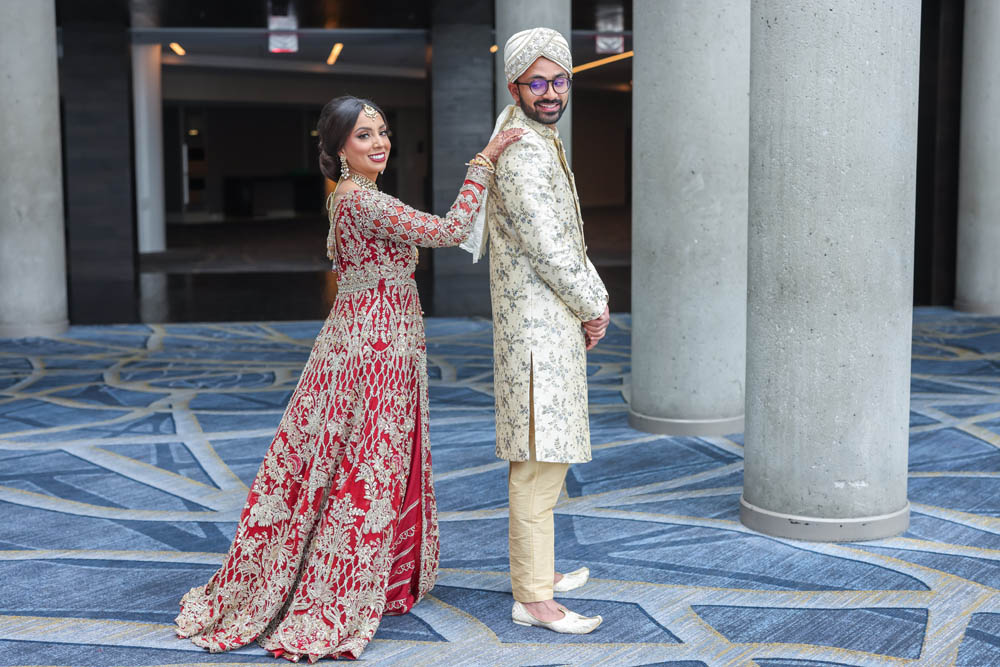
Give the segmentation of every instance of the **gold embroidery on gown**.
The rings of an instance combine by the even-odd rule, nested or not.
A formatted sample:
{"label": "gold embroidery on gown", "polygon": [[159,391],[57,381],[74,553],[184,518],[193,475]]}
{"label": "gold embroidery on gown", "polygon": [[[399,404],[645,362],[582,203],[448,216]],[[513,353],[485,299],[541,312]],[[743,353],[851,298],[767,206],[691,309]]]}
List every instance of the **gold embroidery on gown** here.
{"label": "gold embroidery on gown", "polygon": [[428,433],[428,405],[425,338],[417,289],[412,277],[417,246],[455,246],[467,237],[489,174],[482,168],[472,167],[449,214],[442,218],[418,211],[383,193],[358,189],[341,197],[330,219],[340,228],[339,242],[332,224],[328,251],[340,276],[336,301],[319,334],[249,494],[232,545],[222,565],[206,584],[192,589],[182,598],[176,633],[213,652],[231,650],[256,640],[265,648],[292,661],[330,656],[360,656],[386,613],[405,613],[433,587],[437,572],[439,548]]}

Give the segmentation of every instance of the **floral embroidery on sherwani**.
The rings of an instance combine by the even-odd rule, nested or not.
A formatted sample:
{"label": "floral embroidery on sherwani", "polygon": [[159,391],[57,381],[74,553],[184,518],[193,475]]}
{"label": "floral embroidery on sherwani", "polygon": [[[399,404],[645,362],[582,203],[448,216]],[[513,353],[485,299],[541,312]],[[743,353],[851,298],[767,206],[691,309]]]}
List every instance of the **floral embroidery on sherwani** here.
{"label": "floral embroidery on sherwani", "polygon": [[490,274],[494,324],[494,338],[497,457],[519,462],[529,460],[529,390],[533,381],[536,457],[539,461],[573,463],[591,460],[585,346],[581,323],[601,316],[608,302],[607,290],[585,252],[582,220],[574,179],[555,129],[532,120],[517,107],[503,129],[518,128],[529,130],[520,140],[507,148],[497,162],[494,183],[487,200],[487,220],[490,230]]}
{"label": "floral embroidery on sherwani", "polygon": [[340,276],[335,304],[320,333],[250,491],[232,545],[222,565],[206,585],[194,588],[183,597],[176,622],[178,635],[216,653],[257,641],[276,655],[294,661],[332,656],[359,657],[374,634],[383,615],[405,613],[435,585],[439,556],[437,514],[431,477],[425,337],[419,301],[413,277],[417,246],[451,246],[462,242],[468,235],[490,174],[473,166],[456,201],[445,219],[422,213],[383,193],[361,190],[344,195],[332,211],[328,251]]}

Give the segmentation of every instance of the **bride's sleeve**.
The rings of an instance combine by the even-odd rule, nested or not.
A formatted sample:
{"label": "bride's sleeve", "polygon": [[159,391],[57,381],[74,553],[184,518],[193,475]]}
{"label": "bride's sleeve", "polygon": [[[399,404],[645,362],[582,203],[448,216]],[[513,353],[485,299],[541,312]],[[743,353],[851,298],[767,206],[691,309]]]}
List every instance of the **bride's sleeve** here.
{"label": "bride's sleeve", "polygon": [[407,244],[426,247],[442,247],[455,246],[468,239],[477,211],[485,204],[484,197],[491,175],[487,169],[474,165],[469,168],[458,196],[445,217],[441,217],[414,209],[396,198],[380,193],[372,193],[372,215],[367,216],[368,233],[373,236]]}

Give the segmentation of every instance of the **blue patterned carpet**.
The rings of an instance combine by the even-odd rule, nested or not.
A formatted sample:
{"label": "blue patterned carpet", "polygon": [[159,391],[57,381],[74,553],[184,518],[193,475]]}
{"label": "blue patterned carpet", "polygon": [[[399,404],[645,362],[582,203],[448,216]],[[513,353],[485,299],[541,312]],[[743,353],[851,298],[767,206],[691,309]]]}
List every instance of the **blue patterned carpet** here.
{"label": "blue patterned carpet", "polygon": [[[573,609],[605,616],[605,624],[591,636],[564,636],[511,624],[506,546],[505,464],[493,458],[491,330],[484,320],[433,319],[428,322],[433,452],[442,523],[442,573],[434,593],[406,616],[386,618],[362,662],[407,665],[636,665],[800,667],[811,665],[1000,665],[1000,318],[965,317],[944,309],[924,309],[915,315],[910,464],[911,530],[901,537],[862,544],[811,544],[765,537],[745,530],[736,517],[742,478],[742,439],[731,438],[667,438],[632,431],[626,424],[629,317],[616,316],[608,339],[590,357],[594,463],[572,467],[557,518],[557,565],[567,570],[587,563],[595,580],[567,596]],[[0,342],[0,665],[116,665],[277,664],[258,647],[214,656],[173,637],[171,623],[181,593],[209,578],[228,546],[240,507],[320,324],[310,323],[80,327],[57,339]]]}

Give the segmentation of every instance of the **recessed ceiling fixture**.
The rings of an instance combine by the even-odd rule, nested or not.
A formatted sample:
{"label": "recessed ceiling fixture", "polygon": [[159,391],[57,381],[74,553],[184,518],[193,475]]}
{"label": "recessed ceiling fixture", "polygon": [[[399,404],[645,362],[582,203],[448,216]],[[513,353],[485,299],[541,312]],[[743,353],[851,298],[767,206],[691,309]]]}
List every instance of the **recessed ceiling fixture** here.
{"label": "recessed ceiling fixture", "polygon": [[595,10],[595,23],[596,27],[595,44],[595,50],[598,55],[605,55],[621,54],[625,51],[624,26],[624,8],[621,0],[606,0],[599,3]]}
{"label": "recessed ceiling fixture", "polygon": [[623,53],[582,64],[573,68],[573,73],[576,73],[598,67],[618,61],[633,57],[634,51],[631,50]]}
{"label": "recessed ceiling fixture", "polygon": [[179,56],[183,56],[186,54],[186,50],[177,42],[172,42],[168,45],[173,52]]}
{"label": "recessed ceiling fixture", "polygon": [[327,64],[332,66],[336,61],[340,54],[345,44],[339,42],[334,44],[328,57],[326,61]]}
{"label": "recessed ceiling fixture", "polygon": [[289,0],[268,0],[268,48],[271,53],[297,53],[299,48],[297,31],[299,27],[294,3]]}

